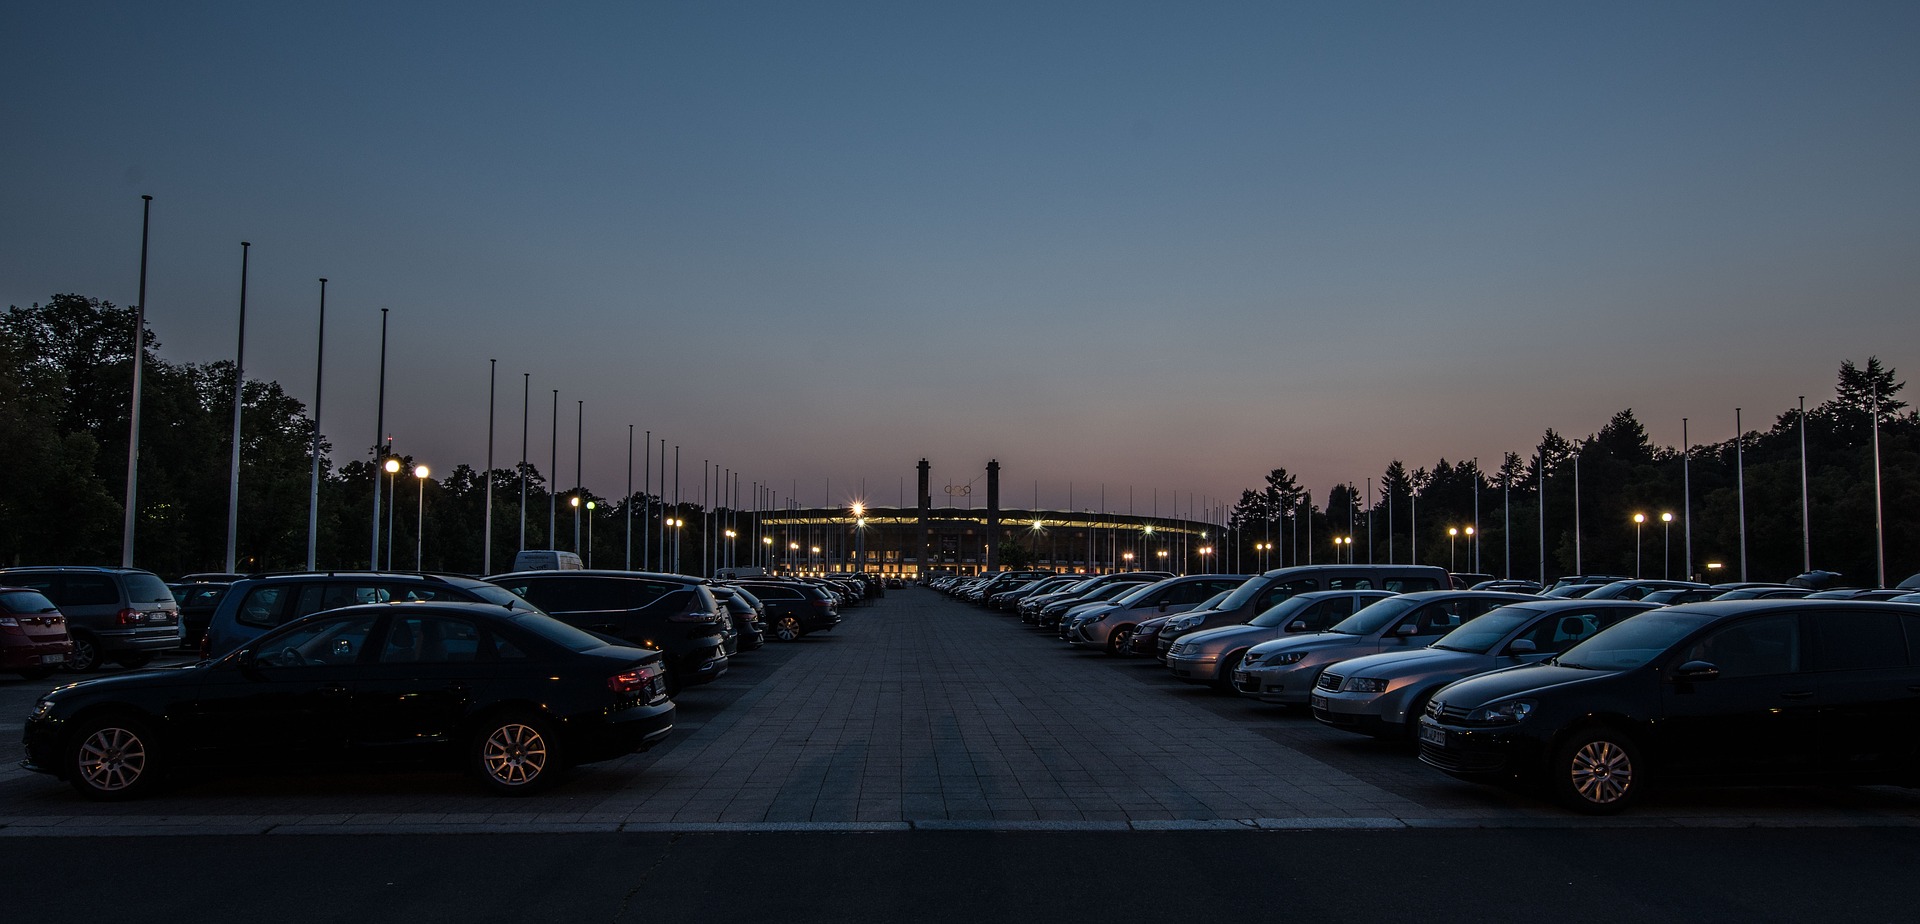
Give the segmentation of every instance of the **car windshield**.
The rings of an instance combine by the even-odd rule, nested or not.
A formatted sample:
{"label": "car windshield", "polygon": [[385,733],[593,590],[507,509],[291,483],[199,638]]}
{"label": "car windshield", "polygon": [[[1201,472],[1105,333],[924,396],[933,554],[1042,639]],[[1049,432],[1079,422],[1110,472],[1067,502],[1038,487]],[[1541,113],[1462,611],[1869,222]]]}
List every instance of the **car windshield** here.
{"label": "car windshield", "polygon": [[1458,627],[1433,643],[1430,647],[1470,653],[1487,653],[1511,632],[1522,627],[1539,615],[1539,610],[1510,605],[1495,609]]}
{"label": "car windshield", "polygon": [[1698,628],[1711,617],[1704,615],[1658,610],[1632,616],[1598,633],[1591,638],[1571,648],[1552,662],[1560,666],[1589,670],[1624,671],[1643,666]]}
{"label": "car windshield", "polygon": [[1274,582],[1267,580],[1249,579],[1233,590],[1216,608],[1223,610],[1232,610],[1240,608],[1248,603]]}
{"label": "car windshield", "polygon": [[125,584],[129,601],[133,603],[176,603],[175,599],[170,588],[156,575],[135,573],[126,575]]}
{"label": "car windshield", "polygon": [[1249,622],[1249,626],[1272,627],[1284,626],[1299,614],[1319,601],[1319,599],[1306,595],[1289,598],[1270,608]]}
{"label": "car windshield", "polygon": [[1365,607],[1331,627],[1330,631],[1343,634],[1364,636],[1374,634],[1412,609],[1420,601],[1402,597],[1381,600]]}

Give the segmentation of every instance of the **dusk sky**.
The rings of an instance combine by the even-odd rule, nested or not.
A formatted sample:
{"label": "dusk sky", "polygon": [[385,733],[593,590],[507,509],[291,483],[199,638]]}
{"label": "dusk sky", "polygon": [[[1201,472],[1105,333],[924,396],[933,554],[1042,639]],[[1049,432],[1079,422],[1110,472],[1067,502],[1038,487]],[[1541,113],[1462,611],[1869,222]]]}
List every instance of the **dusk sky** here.
{"label": "dusk sky", "polygon": [[318,277],[329,277],[323,426],[343,462],[373,441],[380,308],[392,308],[387,423],[397,448],[441,469],[485,461],[488,359],[499,358],[497,466],[518,460],[522,373],[532,374],[534,462],[545,471],[553,388],[561,390],[561,487],[572,486],[575,400],[585,400],[586,485],[605,496],[624,490],[627,424],[682,446],[683,483],[696,492],[703,457],[802,497],[894,501],[924,455],[937,485],[969,482],[999,458],[1008,506],[1041,505],[1086,507],[1105,481],[1108,509],[1148,511],[1150,491],[1232,498],[1275,465],[1298,471],[1314,494],[1385,468],[1527,451],[1546,428],[1582,437],[1631,406],[1659,444],[1678,444],[1683,415],[1700,442],[1730,439],[1736,405],[1760,428],[1802,394],[1824,401],[1841,361],[1876,354],[1907,377],[1920,372],[1920,3],[1193,3],[7,4],[0,23],[0,304],[26,305],[63,291],[134,304],[142,194],[154,195],[148,316],[169,361],[210,362],[233,357],[241,240],[252,241],[248,371],[312,402]]}

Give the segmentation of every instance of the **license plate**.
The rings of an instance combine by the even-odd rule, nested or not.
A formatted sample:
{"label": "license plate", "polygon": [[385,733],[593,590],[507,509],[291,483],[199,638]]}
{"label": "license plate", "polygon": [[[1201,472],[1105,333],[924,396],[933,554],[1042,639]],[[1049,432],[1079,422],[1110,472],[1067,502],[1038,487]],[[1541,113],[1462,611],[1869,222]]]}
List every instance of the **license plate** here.
{"label": "license plate", "polygon": [[1240,684],[1246,684],[1249,680],[1249,675],[1243,671],[1235,671],[1232,676],[1235,683]]}
{"label": "license plate", "polygon": [[40,662],[44,664],[57,664],[64,663],[66,655],[52,654],[54,655],[44,655],[40,657]]}
{"label": "license plate", "polygon": [[1310,707],[1324,710],[1327,706],[1327,698],[1319,694],[1314,694],[1310,696]]}
{"label": "license plate", "polygon": [[1439,747],[1445,747],[1448,742],[1448,733],[1443,729],[1425,725],[1421,725],[1418,730],[1418,737],[1421,742]]}

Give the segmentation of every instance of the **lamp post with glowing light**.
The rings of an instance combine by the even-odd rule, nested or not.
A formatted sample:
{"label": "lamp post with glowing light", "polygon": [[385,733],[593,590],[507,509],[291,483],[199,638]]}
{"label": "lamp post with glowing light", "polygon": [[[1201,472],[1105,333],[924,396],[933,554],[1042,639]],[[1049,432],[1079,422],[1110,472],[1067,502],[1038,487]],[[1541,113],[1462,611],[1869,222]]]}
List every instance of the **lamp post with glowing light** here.
{"label": "lamp post with glowing light", "polygon": [[1641,513],[1636,513],[1631,517],[1635,526],[1636,542],[1636,555],[1635,576],[1636,580],[1642,578],[1642,557],[1641,553],[1642,547],[1642,527],[1646,519],[1645,515]]}
{"label": "lamp post with glowing light", "polygon": [[[383,465],[389,480],[387,495],[388,500],[386,567],[389,571],[392,567],[393,523],[393,511],[396,506],[395,477],[403,466],[398,458],[390,456]],[[376,562],[371,566],[377,570],[381,566]]]}
{"label": "lamp post with glowing light", "polygon": [[1471,526],[1463,527],[1463,533],[1469,545],[1469,554],[1470,564],[1474,566],[1476,573],[1478,570],[1477,564],[1479,559],[1477,551],[1476,529]]}
{"label": "lamp post with glowing light", "polygon": [[761,539],[764,547],[763,551],[766,561],[766,566],[769,571],[774,570],[773,554],[772,550],[773,540],[771,536],[762,536]]}
{"label": "lamp post with glowing light", "polygon": [[1134,557],[1134,553],[1131,551],[1123,552],[1122,557],[1125,563],[1125,570],[1131,571]]}
{"label": "lamp post with glowing light", "polygon": [[810,546],[809,567],[816,575],[824,572],[824,567],[820,560],[821,547],[817,546]]}
{"label": "lamp post with glowing light", "polygon": [[861,573],[865,573],[865,555],[864,532],[866,522],[864,516],[865,509],[863,503],[856,501],[852,506],[852,512],[855,519],[855,558],[857,570]]}
{"label": "lamp post with glowing light", "polygon": [[735,540],[738,534],[732,529],[727,529],[722,533],[727,540],[727,545],[726,552],[721,563],[724,566],[732,566],[735,553]]}
{"label": "lamp post with glowing light", "polygon": [[570,505],[572,508],[575,519],[574,530],[575,546],[574,553],[579,553],[582,551],[580,545],[580,510],[582,502],[580,497],[577,494],[570,499]]}
{"label": "lamp post with glowing light", "polygon": [[1211,546],[1204,546],[1197,551],[1201,557],[1203,568],[1203,573],[1211,573],[1210,557],[1214,551]]}
{"label": "lamp post with glowing light", "polygon": [[1155,553],[1159,560],[1159,570],[1166,571],[1166,560],[1169,552],[1165,549],[1160,549]]}
{"label": "lamp post with glowing light", "polygon": [[1458,528],[1452,527],[1448,527],[1449,543],[1449,573],[1455,571],[1455,540],[1459,533]]}
{"label": "lamp post with glowing light", "polygon": [[790,555],[789,560],[789,568],[792,568],[793,561],[798,558],[798,553],[800,549],[800,545],[796,542],[789,542]]}
{"label": "lamp post with glowing light", "polygon": [[596,508],[596,502],[588,501],[585,505],[587,512],[587,519],[586,523],[587,531],[585,558],[585,567],[591,568],[593,521],[593,512]]}
{"label": "lamp post with glowing light", "polygon": [[415,467],[413,474],[418,480],[418,500],[416,546],[416,571],[423,570],[424,524],[424,485],[430,473],[428,466],[421,464]]}
{"label": "lamp post with glowing light", "polygon": [[1663,512],[1660,516],[1663,526],[1663,579],[1670,579],[1670,527],[1674,518],[1672,512]]}
{"label": "lamp post with glowing light", "polygon": [[1260,556],[1262,572],[1268,570],[1268,552],[1272,549],[1272,544],[1267,542],[1255,542],[1255,548]]}

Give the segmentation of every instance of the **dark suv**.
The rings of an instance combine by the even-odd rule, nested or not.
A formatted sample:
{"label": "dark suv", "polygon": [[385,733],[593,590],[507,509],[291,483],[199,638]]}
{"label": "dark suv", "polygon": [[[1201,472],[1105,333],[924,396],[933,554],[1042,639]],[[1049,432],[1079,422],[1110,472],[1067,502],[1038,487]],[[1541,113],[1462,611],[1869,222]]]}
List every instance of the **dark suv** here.
{"label": "dark suv", "polygon": [[70,566],[0,569],[0,585],[34,589],[51,600],[65,617],[73,648],[65,663],[66,669],[81,672],[93,671],[107,660],[132,668],[144,666],[159,653],[179,646],[182,633],[176,601],[166,584],[156,574],[138,569]]}
{"label": "dark suv", "polygon": [[220,658],[269,630],[308,614],[360,604],[435,601],[481,602],[525,610],[534,608],[524,600],[485,581],[458,576],[434,574],[342,571],[338,572],[301,572],[258,576],[232,583],[209,619],[199,648],[202,657]]}
{"label": "dark suv", "polygon": [[492,576],[486,580],[519,596],[563,622],[649,650],[662,652],[671,691],[711,681],[725,673],[730,662],[724,646],[732,618],[709,590],[704,579],[672,574],[616,571],[552,570],[519,572]]}
{"label": "dark suv", "polygon": [[738,582],[765,605],[767,611],[766,620],[771,634],[780,641],[791,642],[808,633],[828,631],[838,624],[840,618],[837,606],[825,590],[815,585],[797,582]]}

